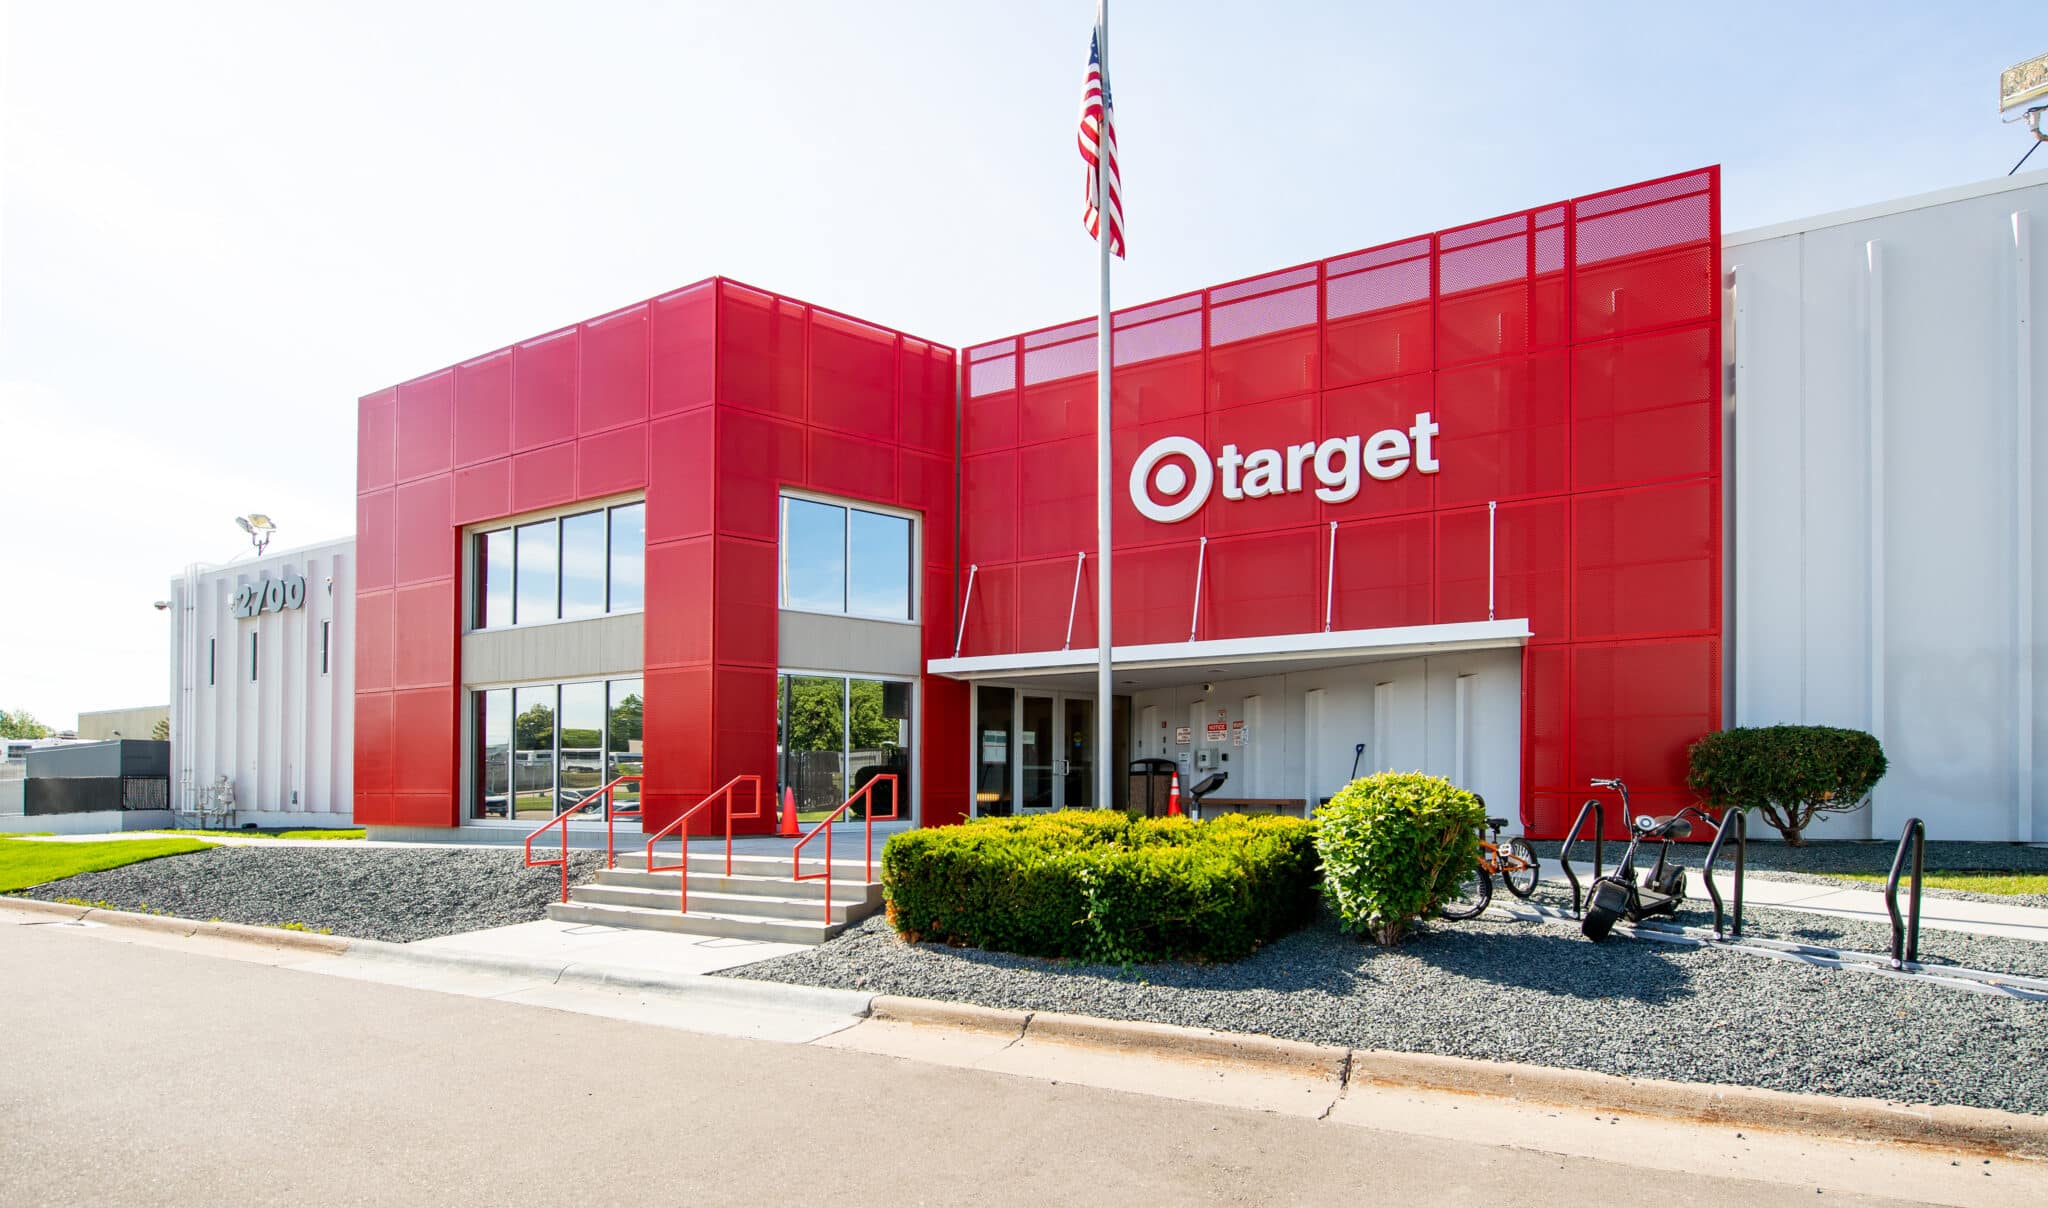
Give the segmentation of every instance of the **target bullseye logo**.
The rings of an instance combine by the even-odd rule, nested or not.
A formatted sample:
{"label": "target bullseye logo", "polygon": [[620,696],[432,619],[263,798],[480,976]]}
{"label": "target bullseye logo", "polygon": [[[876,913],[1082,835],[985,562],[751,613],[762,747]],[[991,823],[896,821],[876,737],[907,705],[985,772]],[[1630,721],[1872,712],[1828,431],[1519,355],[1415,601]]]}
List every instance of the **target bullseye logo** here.
{"label": "target bullseye logo", "polygon": [[1442,429],[1430,412],[1417,412],[1410,427],[1242,451],[1236,443],[1227,443],[1213,460],[1200,442],[1185,436],[1166,436],[1145,447],[1131,468],[1127,491],[1135,508],[1143,517],[1156,523],[1173,524],[1190,518],[1206,503],[1220,476],[1220,491],[1225,501],[1236,502],[1312,490],[1317,499],[1328,504],[1346,503],[1358,495],[1364,478],[1388,482],[1411,471],[1434,475],[1441,468],[1435,445]]}
{"label": "target bullseye logo", "polygon": [[[1207,452],[1198,442],[1186,437],[1174,436],[1161,439],[1146,448],[1133,465],[1129,481],[1129,496],[1141,515],[1157,523],[1176,523],[1191,516],[1206,502],[1213,485],[1214,471]],[[1192,469],[1193,482],[1189,482],[1189,471],[1174,457],[1183,458]],[[1169,502],[1159,502],[1161,495]]]}

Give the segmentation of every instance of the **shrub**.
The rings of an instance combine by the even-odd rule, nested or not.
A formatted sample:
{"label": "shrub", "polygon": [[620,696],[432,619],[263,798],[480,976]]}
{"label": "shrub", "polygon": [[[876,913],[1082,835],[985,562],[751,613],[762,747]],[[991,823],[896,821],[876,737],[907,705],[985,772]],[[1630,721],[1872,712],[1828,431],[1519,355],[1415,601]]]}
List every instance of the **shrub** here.
{"label": "shrub", "polygon": [[1183,818],[1135,819],[1121,812],[1078,810],[1023,818],[995,819],[898,833],[885,846],[881,864],[890,922],[912,942],[940,942],[1029,955],[1126,964],[1171,959],[1235,960],[1306,921],[1314,911],[1316,867],[1311,824],[1298,819],[1225,816],[1198,824]]}
{"label": "shrub", "polygon": [[1783,835],[1788,845],[1803,846],[1803,829],[1821,812],[1847,812],[1861,807],[1888,766],[1878,739],[1862,731],[1822,726],[1778,725],[1730,729],[1706,735],[1690,747],[1688,784],[1712,807],[1756,810]]}
{"label": "shrub", "polygon": [[1323,892],[1345,929],[1364,933],[1383,946],[1398,943],[1409,925],[1451,894],[1479,857],[1479,836],[1486,810],[1478,797],[1444,779],[1419,773],[1386,772],[1354,780],[1317,811],[1316,846],[1323,873]]}

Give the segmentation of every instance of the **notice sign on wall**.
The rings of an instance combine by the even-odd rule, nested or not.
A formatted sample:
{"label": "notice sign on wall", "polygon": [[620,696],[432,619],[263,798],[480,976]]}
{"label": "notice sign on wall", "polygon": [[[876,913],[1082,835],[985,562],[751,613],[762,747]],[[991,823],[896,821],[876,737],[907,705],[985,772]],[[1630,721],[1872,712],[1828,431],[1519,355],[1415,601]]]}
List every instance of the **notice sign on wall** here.
{"label": "notice sign on wall", "polygon": [[1191,727],[1181,725],[1174,730],[1174,742],[1179,745],[1186,745],[1190,743],[1192,738]]}
{"label": "notice sign on wall", "polygon": [[982,760],[986,763],[1001,763],[1007,759],[1007,732],[1003,730],[984,730],[982,737]]}
{"label": "notice sign on wall", "polygon": [[1232,745],[1240,747],[1244,746],[1248,740],[1246,723],[1242,719],[1232,723],[1231,736]]}
{"label": "notice sign on wall", "polygon": [[1218,721],[1209,723],[1205,726],[1205,741],[1212,743],[1222,743],[1226,741],[1230,732],[1230,726],[1228,722]]}

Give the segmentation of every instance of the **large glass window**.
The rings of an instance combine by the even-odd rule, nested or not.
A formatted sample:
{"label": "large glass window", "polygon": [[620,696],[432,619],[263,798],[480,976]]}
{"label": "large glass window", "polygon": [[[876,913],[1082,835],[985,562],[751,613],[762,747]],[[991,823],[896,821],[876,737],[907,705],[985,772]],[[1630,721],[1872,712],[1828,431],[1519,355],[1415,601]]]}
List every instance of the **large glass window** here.
{"label": "large glass window", "polygon": [[476,781],[478,797],[476,816],[510,818],[510,773],[512,765],[513,715],[511,705],[512,692],[508,689],[498,689],[475,694],[478,711],[476,726],[479,756]]}
{"label": "large glass window", "polygon": [[878,788],[845,816],[846,820],[859,819],[870,799],[878,818],[909,818],[911,759],[911,684],[899,681],[811,675],[786,675],[778,678],[778,729],[781,759],[778,800],[785,785],[794,793],[800,819],[815,821],[829,815],[851,794],[879,775],[895,774],[901,802],[893,802],[886,786]]}
{"label": "large glass window", "polygon": [[556,687],[522,687],[513,692],[514,763],[512,780],[513,816],[517,818],[549,818],[555,813],[554,793],[555,787]]}
{"label": "large glass window", "polygon": [[550,521],[520,526],[516,529],[515,604],[513,620],[515,624],[557,619],[559,615],[558,576],[559,522]]}
{"label": "large glass window", "polygon": [[609,566],[609,611],[637,609],[643,606],[644,586],[645,504],[635,503],[610,509]]}
{"label": "large glass window", "polygon": [[476,628],[509,626],[513,619],[513,533],[509,528],[479,535],[476,541],[476,591],[477,607]]}
{"label": "large glass window", "polygon": [[905,517],[796,497],[782,499],[781,607],[898,620],[912,620],[914,535],[912,521]]}
{"label": "large glass window", "polygon": [[911,583],[911,523],[907,518],[849,509],[849,566],[847,611],[858,615],[906,620],[910,619]]}
{"label": "large glass window", "polygon": [[563,517],[560,522],[561,570],[561,617],[567,619],[602,615],[606,610],[606,583],[608,571],[605,512],[599,511]]}
{"label": "large glass window", "polygon": [[783,550],[783,607],[828,612],[846,612],[846,509],[802,499],[784,499]]}
{"label": "large glass window", "polygon": [[476,534],[472,543],[473,627],[479,629],[596,616],[644,607],[644,503],[635,502]]}
{"label": "large glass window", "polygon": [[[618,776],[642,773],[642,679],[582,681],[485,690],[474,693],[474,786],[471,813],[476,818],[546,819],[576,806]],[[612,793],[614,810],[636,812],[640,798],[639,782],[628,782]],[[602,811],[595,805],[581,811],[578,818],[602,820]]]}

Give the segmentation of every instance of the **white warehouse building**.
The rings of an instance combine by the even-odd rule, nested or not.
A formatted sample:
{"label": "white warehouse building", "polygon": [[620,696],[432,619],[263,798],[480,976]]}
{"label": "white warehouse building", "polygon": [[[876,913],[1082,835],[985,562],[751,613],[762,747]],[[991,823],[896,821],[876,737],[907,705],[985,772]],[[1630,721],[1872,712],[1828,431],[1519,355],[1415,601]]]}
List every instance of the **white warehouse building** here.
{"label": "white warehouse building", "polygon": [[353,538],[272,553],[231,564],[192,567],[172,582],[170,660],[172,807],[181,819],[235,826],[347,827],[352,821],[355,566]]}
{"label": "white warehouse building", "polygon": [[2037,172],[1731,235],[1725,239],[1725,457],[1730,538],[1724,584],[1731,637],[1724,696],[1730,724],[1817,723],[1868,730],[1881,739],[1891,765],[1868,810],[1823,817],[1810,832],[1816,838],[1895,838],[1907,817],[1922,817],[1932,838],[2048,842],[2048,736],[2038,704],[2048,689],[2039,644],[2048,624],[2039,583],[2044,556],[2037,468],[2048,465],[2048,426],[2040,416],[2048,338],[2036,316],[2048,316],[2048,173]]}

